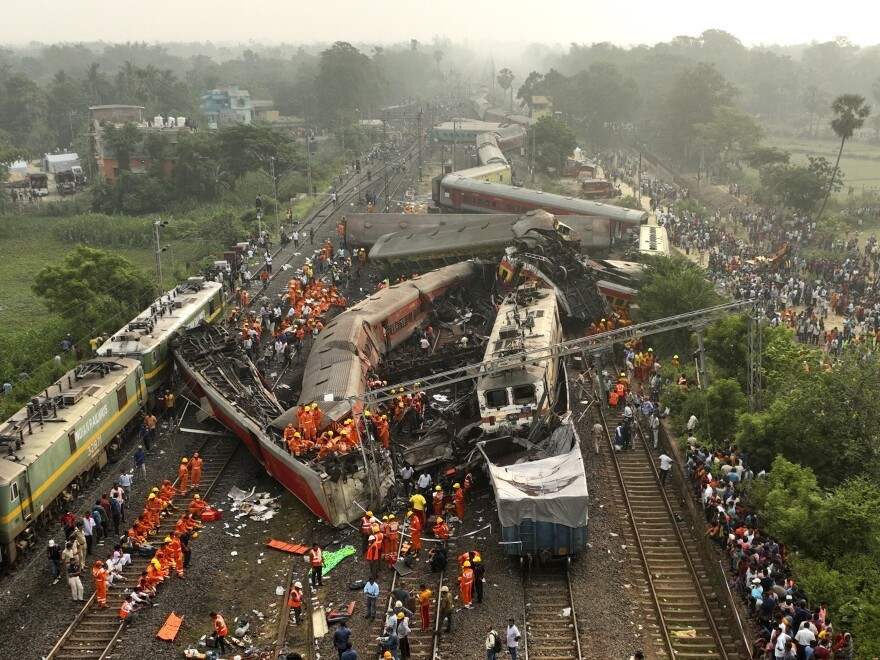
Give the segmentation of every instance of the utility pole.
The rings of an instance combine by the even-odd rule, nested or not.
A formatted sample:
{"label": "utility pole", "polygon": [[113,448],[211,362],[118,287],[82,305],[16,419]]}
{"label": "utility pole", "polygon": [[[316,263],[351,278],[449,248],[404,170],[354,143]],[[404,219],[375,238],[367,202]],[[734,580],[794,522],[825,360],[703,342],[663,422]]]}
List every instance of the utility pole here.
{"label": "utility pole", "polygon": [[272,189],[274,205],[275,229],[277,229],[279,225],[278,212],[277,180],[275,173],[275,158],[273,155],[270,159],[270,170],[273,189]]}
{"label": "utility pole", "polygon": [[422,132],[421,128],[422,110],[420,109],[417,115],[417,129],[418,151],[418,181],[421,182],[422,180]]}
{"label": "utility pole", "polygon": [[638,174],[637,185],[637,198],[640,204],[641,202],[641,191],[642,185],[641,187],[642,179],[642,153],[640,149],[639,154]]}
{"label": "utility pole", "polygon": [[308,184],[308,195],[311,196],[313,187],[312,184],[311,161],[310,148],[310,138],[308,134],[305,136],[305,140],[307,149],[307,162]]}
{"label": "utility pole", "polygon": [[453,116],[453,138],[452,161],[452,171],[455,172],[456,164],[457,133],[457,120]]}
{"label": "utility pole", "polygon": [[152,224],[155,251],[156,267],[156,273],[158,285],[160,293],[164,291],[162,268],[161,254],[168,249],[168,246],[160,247],[160,240],[159,229],[168,225],[167,221],[154,220]]}

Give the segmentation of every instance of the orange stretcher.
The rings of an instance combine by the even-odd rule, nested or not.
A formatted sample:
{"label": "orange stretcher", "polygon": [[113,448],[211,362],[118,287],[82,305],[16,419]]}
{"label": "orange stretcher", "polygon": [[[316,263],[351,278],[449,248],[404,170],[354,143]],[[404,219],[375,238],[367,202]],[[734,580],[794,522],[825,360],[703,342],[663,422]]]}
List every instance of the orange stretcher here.
{"label": "orange stretcher", "polygon": [[265,545],[271,548],[298,555],[304,555],[308,552],[309,548],[303,545],[290,544],[285,542],[272,539],[268,542]]}
{"label": "orange stretcher", "polygon": [[183,621],[184,616],[178,616],[172,611],[158,632],[156,637],[169,642],[174,640],[178,633]]}
{"label": "orange stretcher", "polygon": [[328,623],[332,623],[344,620],[348,620],[353,614],[356,605],[356,601],[351,601],[347,609],[341,612],[336,610],[332,610],[326,614],[326,619]]}

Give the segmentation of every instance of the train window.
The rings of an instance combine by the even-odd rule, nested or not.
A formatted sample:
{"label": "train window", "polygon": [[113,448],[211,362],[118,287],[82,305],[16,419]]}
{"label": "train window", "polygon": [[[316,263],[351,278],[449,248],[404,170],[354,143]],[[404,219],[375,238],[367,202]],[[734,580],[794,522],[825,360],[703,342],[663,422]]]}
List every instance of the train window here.
{"label": "train window", "polygon": [[77,449],[76,440],[76,434],[75,430],[69,433],[68,436],[71,455],[75,454]]}
{"label": "train window", "polygon": [[118,407],[117,409],[121,411],[124,408],[128,401],[128,397],[125,385],[123,385],[116,390],[117,396],[117,401]]}
{"label": "train window", "polygon": [[508,405],[508,394],[506,389],[501,389],[497,390],[493,390],[487,391],[485,395],[487,408],[500,408]]}
{"label": "train window", "polygon": [[10,502],[14,502],[18,500],[19,494],[19,488],[17,483],[12,483],[10,491]]}
{"label": "train window", "polygon": [[521,385],[512,388],[513,398],[513,403],[516,405],[524,405],[534,403],[536,400],[535,389],[534,385],[528,384],[530,385]]}

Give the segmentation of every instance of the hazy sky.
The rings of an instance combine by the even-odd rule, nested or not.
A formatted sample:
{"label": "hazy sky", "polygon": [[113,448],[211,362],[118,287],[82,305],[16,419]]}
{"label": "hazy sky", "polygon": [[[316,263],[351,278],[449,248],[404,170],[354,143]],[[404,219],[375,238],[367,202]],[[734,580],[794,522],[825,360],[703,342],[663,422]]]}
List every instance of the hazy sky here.
{"label": "hazy sky", "polygon": [[709,28],[723,29],[739,37],[746,45],[805,43],[815,40],[826,41],[843,34],[862,46],[880,42],[876,28],[880,10],[877,0],[851,0],[836,6],[783,0],[736,0],[725,2],[706,0],[625,0],[618,2],[603,0],[263,0],[102,0],[33,2],[6,0],[0,22],[0,43],[19,44],[30,42],[111,41],[313,42],[342,40],[373,43],[392,42],[412,38],[428,43],[436,35],[479,43],[508,42],[559,44],[610,41],[619,44],[655,43],[682,34],[694,36]]}

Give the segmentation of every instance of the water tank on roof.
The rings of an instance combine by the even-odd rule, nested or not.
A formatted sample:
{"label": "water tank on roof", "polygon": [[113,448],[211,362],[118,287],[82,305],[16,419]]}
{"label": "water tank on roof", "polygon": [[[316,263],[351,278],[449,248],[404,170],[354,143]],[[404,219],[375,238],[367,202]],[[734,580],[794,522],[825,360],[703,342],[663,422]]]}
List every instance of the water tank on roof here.
{"label": "water tank on roof", "polygon": [[160,115],[153,117],[153,125],[159,127],[164,126],[164,118]]}
{"label": "water tank on roof", "polygon": [[184,117],[177,117],[176,120],[176,124],[178,128],[182,128],[185,126],[186,118]]}

